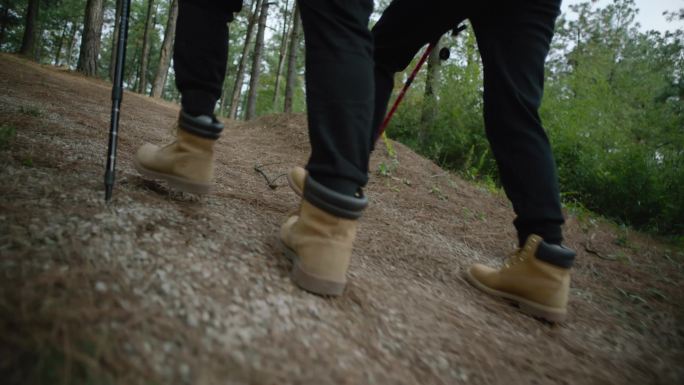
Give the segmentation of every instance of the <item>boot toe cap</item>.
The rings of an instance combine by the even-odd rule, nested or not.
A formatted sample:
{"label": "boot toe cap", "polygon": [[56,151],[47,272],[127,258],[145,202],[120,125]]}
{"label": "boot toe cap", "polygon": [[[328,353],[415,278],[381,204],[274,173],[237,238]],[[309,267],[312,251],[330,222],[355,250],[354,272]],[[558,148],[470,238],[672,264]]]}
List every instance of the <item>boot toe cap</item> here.
{"label": "boot toe cap", "polygon": [[159,150],[159,146],[149,143],[145,143],[138,149],[135,157],[138,163],[144,166],[149,166],[154,156]]}
{"label": "boot toe cap", "polygon": [[289,235],[292,228],[299,218],[298,215],[291,215],[282,225],[280,231],[280,239],[287,247],[292,248]]}
{"label": "boot toe cap", "polygon": [[307,172],[304,168],[297,166],[290,170],[287,176],[288,183],[290,187],[298,196],[302,196],[304,188]]}
{"label": "boot toe cap", "polygon": [[[476,263],[470,267],[467,274],[468,278],[472,283],[484,285],[489,287],[493,286],[493,279],[496,274],[497,270],[488,266],[482,264]],[[476,282],[472,282],[474,280]]]}

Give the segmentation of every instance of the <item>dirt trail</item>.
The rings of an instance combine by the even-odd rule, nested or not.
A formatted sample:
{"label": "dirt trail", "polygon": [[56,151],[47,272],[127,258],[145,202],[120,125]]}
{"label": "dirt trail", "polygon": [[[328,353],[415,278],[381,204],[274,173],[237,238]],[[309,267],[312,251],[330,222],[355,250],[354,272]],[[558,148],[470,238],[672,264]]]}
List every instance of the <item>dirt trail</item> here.
{"label": "dirt trail", "polygon": [[161,185],[143,181],[132,168],[132,153],[144,141],[165,142],[178,111],[178,106],[129,93],[124,96],[116,190],[112,204],[103,204],[103,174],[111,94],[108,83],[37,65],[9,55],[0,55],[0,126],[16,128],[16,136],[0,152],[0,375],[7,383],[77,383],[310,384],[684,384],[683,253],[646,236],[582,215],[568,213],[567,244],[579,251],[567,323],[551,326],[523,315],[507,303],[482,295],[466,283],[460,273],[473,262],[499,263],[513,247],[512,213],[504,195],[467,183],[396,143],[399,164],[388,177],[376,174],[378,163],[392,164],[381,150],[372,161],[373,176],[367,190],[371,205],[361,223],[347,291],[340,299],[325,299],[295,289],[288,279],[289,265],[275,234],[281,221],[297,202],[281,176],[272,190],[253,168],[259,163],[268,176],[276,176],[305,161],[309,147],[304,116],[269,116],[248,123],[230,122],[218,147],[216,194],[203,198],[174,194]]}

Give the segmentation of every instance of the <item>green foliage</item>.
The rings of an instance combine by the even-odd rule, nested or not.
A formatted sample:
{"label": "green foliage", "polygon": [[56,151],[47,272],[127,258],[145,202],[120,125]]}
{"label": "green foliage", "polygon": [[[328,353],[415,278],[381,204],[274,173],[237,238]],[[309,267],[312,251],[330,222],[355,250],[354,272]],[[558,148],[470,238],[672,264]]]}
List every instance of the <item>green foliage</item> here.
{"label": "green foliage", "polygon": [[388,177],[392,177],[393,172],[396,170],[399,165],[399,162],[397,158],[392,158],[389,162],[389,163],[384,162],[384,161],[379,163],[378,166],[377,173],[379,176]]}
{"label": "green foliage", "polygon": [[2,124],[0,127],[0,149],[7,149],[16,135],[16,130],[13,126],[6,124]]}
{"label": "green foliage", "polygon": [[23,25],[28,1],[24,0],[3,0],[0,4],[0,29],[2,30],[2,34],[0,34],[0,49],[4,51],[16,51],[19,49],[23,35]]}
{"label": "green foliage", "polygon": [[[638,228],[674,235],[684,235],[684,33],[680,30],[663,34],[655,31],[640,32],[635,25],[636,8],[633,0],[616,0],[605,8],[593,8],[589,2],[570,7],[577,17],[559,19],[549,59],[544,102],[540,112],[554,149],[564,202],[580,206]],[[429,140],[419,141],[423,78],[417,79],[388,130],[390,135],[415,149],[444,167],[460,171],[467,179],[498,181],[497,169],[484,133],[481,98],[482,77],[481,66],[471,31],[466,31],[456,39],[451,38],[452,58],[443,64],[437,115],[428,130]]]}
{"label": "green foliage", "polygon": [[19,112],[25,115],[27,115],[33,117],[39,117],[42,113],[40,109],[35,107],[29,106],[22,106],[19,108]]}
{"label": "green foliage", "polygon": [[559,20],[556,41],[560,47],[552,57],[545,101],[541,112],[553,144],[563,191],[573,191],[572,199],[581,202],[590,209],[631,225],[668,234],[682,234],[684,230],[684,124],[684,101],[681,94],[684,46],[682,32],[663,34],[656,32],[639,32],[633,22],[636,12],[633,0],[619,0],[603,9],[592,10],[587,3],[572,8],[581,16],[577,21]]}

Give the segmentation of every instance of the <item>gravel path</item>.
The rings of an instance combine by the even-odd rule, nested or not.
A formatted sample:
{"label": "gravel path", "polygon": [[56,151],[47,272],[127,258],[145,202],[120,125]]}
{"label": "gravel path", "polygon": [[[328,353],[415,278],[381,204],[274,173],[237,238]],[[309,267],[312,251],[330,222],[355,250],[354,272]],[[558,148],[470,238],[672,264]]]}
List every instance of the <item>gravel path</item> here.
{"label": "gravel path", "polygon": [[[399,164],[390,176],[374,175],[367,191],[372,204],[361,224],[347,291],[338,299],[321,298],[298,290],[288,280],[289,263],[276,236],[279,224],[298,203],[281,176],[272,190],[254,169],[257,164],[271,178],[306,160],[308,145],[304,116],[268,116],[246,124],[230,121],[218,148],[216,194],[202,198],[169,192],[164,185],[143,181],[132,168],[131,155],[142,141],[165,142],[177,113],[175,105],[128,93],[124,99],[115,201],[103,204],[102,175],[109,116],[109,84],[0,54],[0,126],[17,133],[0,151],[0,342],[0,375],[10,383],[319,384],[623,384],[679,384],[684,382],[683,252],[637,232],[627,233],[604,221],[568,213],[567,243],[581,252],[574,277],[569,321],[555,327],[525,316],[503,302],[483,296],[466,283],[460,273],[473,262],[498,263],[512,247],[512,213],[503,195],[467,183],[397,144]],[[372,168],[393,162],[378,151]]]}

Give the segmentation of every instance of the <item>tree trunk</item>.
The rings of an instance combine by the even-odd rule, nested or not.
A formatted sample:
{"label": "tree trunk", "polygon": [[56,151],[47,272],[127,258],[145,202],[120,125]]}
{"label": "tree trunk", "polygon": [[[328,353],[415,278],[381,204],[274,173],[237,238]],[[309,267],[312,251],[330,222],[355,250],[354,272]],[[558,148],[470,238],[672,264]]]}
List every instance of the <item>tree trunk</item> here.
{"label": "tree trunk", "polygon": [[296,80],[297,64],[297,54],[299,42],[299,33],[300,17],[298,5],[295,3],[292,31],[288,51],[288,65],[285,90],[284,113],[292,113],[293,98]]}
{"label": "tree trunk", "polygon": [[39,8],[39,4],[40,0],[29,0],[26,16],[25,28],[21,46],[19,52],[22,55],[33,58],[36,50],[37,30],[38,32],[37,23]]}
{"label": "tree trunk", "polygon": [[120,21],[122,9],[123,0],[116,0],[115,10],[114,29],[112,38],[111,49],[111,54],[109,66],[109,74],[110,80],[114,80],[116,64],[117,50],[117,45],[120,28]]}
{"label": "tree trunk", "polygon": [[103,20],[104,0],[88,0],[86,7],[81,45],[77,67],[77,70],[88,76],[96,76],[98,67],[98,58],[100,49]]}
{"label": "tree trunk", "polygon": [[72,22],[72,27],[70,33],[69,45],[67,46],[66,63],[67,67],[71,67],[71,63],[73,54],[73,50],[76,40],[76,35],[80,27],[77,23],[78,22]]}
{"label": "tree trunk", "polygon": [[476,82],[479,84],[480,82],[480,70],[478,62],[478,58],[479,56],[477,51],[475,35],[470,28],[469,30],[465,31],[467,35],[465,43],[466,45],[466,82],[470,85]]}
{"label": "tree trunk", "polygon": [[152,23],[153,13],[154,0],[148,0],[148,4],[147,15],[144,30],[142,46],[141,62],[140,67],[140,81],[138,85],[138,93],[145,93],[146,90],[147,76],[148,59],[150,48],[149,41],[150,27]]}
{"label": "tree trunk", "polygon": [[248,57],[251,40],[255,24],[257,19],[258,11],[263,0],[253,0],[254,7],[249,20],[242,53],[239,63],[232,95],[229,116],[232,119],[236,119],[245,71],[246,64]]}
{"label": "tree trunk", "polygon": [[279,53],[278,64],[276,70],[276,76],[274,88],[273,103],[274,109],[277,103],[278,95],[280,90],[281,76],[287,45],[287,39],[289,34],[288,9],[289,4],[289,0],[285,2],[285,8],[283,14],[283,23],[281,40],[279,49]]}
{"label": "tree trunk", "polygon": [[133,61],[132,59],[133,66],[132,64],[133,69],[130,75],[131,79],[128,83],[132,85],[131,89],[137,90],[139,85],[140,75],[140,67],[139,63],[140,58],[139,56],[141,52],[140,48],[137,45],[132,51],[134,52]]}
{"label": "tree trunk", "polygon": [[253,54],[250,78],[250,83],[247,101],[246,114],[245,119],[250,120],[256,116],[256,101],[258,92],[259,80],[261,68],[261,60],[264,43],[264,36],[267,20],[269,3],[265,0],[262,3],[261,10],[259,16],[259,22],[255,45],[255,49]]}
{"label": "tree trunk", "polygon": [[55,66],[59,66],[60,59],[61,57],[61,53],[66,35],[68,31],[68,26],[69,22],[67,20],[64,24],[61,35],[58,42],[55,55],[54,64]]}
{"label": "tree trunk", "polygon": [[422,145],[427,144],[429,137],[429,133],[435,118],[437,111],[437,102],[436,93],[438,88],[440,71],[440,60],[439,56],[440,44],[440,38],[435,45],[428,58],[428,64],[423,103],[422,107],[421,120],[419,135],[419,139]]}
{"label": "tree trunk", "polygon": [[168,19],[163,42],[160,52],[160,56],[158,70],[153,83],[152,92],[152,97],[161,97],[165,86],[171,59],[173,46],[173,42],[175,38],[176,22],[178,14],[178,0],[172,0],[169,9]]}
{"label": "tree trunk", "polygon": [[226,66],[226,71],[224,81],[222,87],[222,92],[220,100],[219,107],[218,116],[225,116],[226,107],[228,106],[227,100],[229,96],[229,91],[230,91],[227,80],[228,76],[232,71],[231,66],[231,58],[229,54],[228,56]]}

